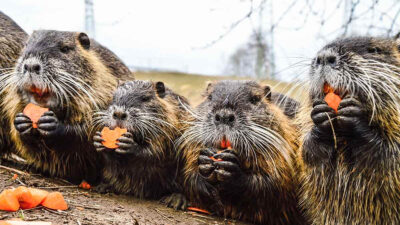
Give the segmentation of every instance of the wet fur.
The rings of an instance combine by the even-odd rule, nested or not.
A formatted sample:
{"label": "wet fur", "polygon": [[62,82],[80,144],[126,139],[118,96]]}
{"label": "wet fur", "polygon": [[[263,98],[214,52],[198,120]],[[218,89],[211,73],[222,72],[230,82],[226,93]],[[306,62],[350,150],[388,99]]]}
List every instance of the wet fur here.
{"label": "wet fur", "polygon": [[[399,42],[389,39],[365,37],[353,37],[335,41],[323,48],[313,61],[310,72],[311,87],[309,103],[301,111],[298,118],[303,130],[301,151],[298,157],[298,161],[302,169],[301,178],[302,188],[301,197],[303,206],[313,224],[400,224],[400,132],[399,98],[400,82],[399,75],[400,71]],[[324,107],[320,102],[324,95],[322,91],[324,82],[327,82],[342,93],[347,92],[339,107],[338,117],[332,112],[327,111],[331,118],[336,137],[336,150],[331,126],[323,130],[320,125],[315,125],[309,114],[316,111],[312,104]],[[335,70],[321,70],[317,65],[318,56],[332,53],[339,59]],[[353,98],[361,103],[357,106],[344,106]]]}
{"label": "wet fur", "polygon": [[[297,206],[297,199],[296,192],[297,184],[294,174],[295,170],[294,159],[295,151],[297,151],[297,130],[288,117],[284,115],[283,110],[272,102],[269,87],[262,87],[255,82],[249,81],[222,81],[208,86],[204,101],[193,111],[187,121],[185,132],[180,140],[180,148],[184,163],[184,184],[186,193],[193,205],[207,209],[221,216],[248,221],[259,224],[304,224],[305,222]],[[224,134],[214,128],[210,119],[219,110],[231,110],[240,122],[236,131],[226,133],[227,139],[231,141],[233,150],[238,157],[240,168],[245,174],[225,183],[211,183],[200,173],[199,160],[202,149],[207,148],[218,148]],[[242,135],[237,134],[238,130],[243,131]],[[255,95],[255,103],[250,103]]]}
{"label": "wet fur", "polygon": [[[96,114],[96,124],[97,130],[101,130],[102,127],[107,126],[112,128],[116,126],[127,128],[128,132],[132,133],[135,144],[131,153],[122,154],[110,149],[106,149],[100,144],[98,144],[106,159],[104,174],[104,182],[111,185],[111,190],[119,193],[132,195],[136,197],[150,199],[159,199],[164,196],[177,192],[181,193],[182,189],[178,179],[178,164],[174,142],[180,135],[181,123],[182,118],[185,114],[184,108],[189,104],[185,98],[176,94],[171,90],[162,85],[165,89],[159,92],[155,85],[161,85],[161,81],[157,83],[149,81],[130,81],[119,86],[114,95],[113,101],[108,110]],[[113,119],[113,112],[120,110],[127,113],[127,119]]]}
{"label": "wet fur", "polygon": [[[31,36],[16,67],[16,73],[8,77],[4,88],[5,98],[4,105],[11,128],[12,139],[21,155],[25,157],[34,169],[47,175],[64,178],[74,183],[78,183],[83,179],[94,184],[98,181],[102,165],[102,158],[95,150],[90,140],[92,136],[89,129],[92,119],[93,111],[106,108],[112,98],[112,92],[116,87],[119,79],[123,79],[130,76],[130,70],[111,52],[93,40],[90,40],[90,48],[84,48],[78,40],[80,33],[53,31],[35,31]],[[31,85],[52,90],[55,99],[48,107],[54,112],[59,123],[52,137],[45,137],[40,135],[36,128],[23,138],[13,124],[16,117],[31,100],[24,89],[26,85]],[[30,60],[40,61],[43,70],[44,78],[34,76],[30,79],[23,72],[24,63]],[[68,53],[60,53],[60,47],[68,47]]]}

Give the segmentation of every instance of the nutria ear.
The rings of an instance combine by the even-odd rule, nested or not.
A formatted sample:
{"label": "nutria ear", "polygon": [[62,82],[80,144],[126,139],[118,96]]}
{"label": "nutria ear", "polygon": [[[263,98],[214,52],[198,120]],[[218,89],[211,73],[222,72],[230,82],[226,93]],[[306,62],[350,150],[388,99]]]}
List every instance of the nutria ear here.
{"label": "nutria ear", "polygon": [[271,90],[270,86],[266,85],[265,87],[264,85],[264,94],[266,99],[271,100]]}
{"label": "nutria ear", "polygon": [[79,32],[78,39],[80,43],[84,49],[89,49],[90,47],[90,40],[87,34],[82,32],[80,34]]}
{"label": "nutria ear", "polygon": [[210,93],[215,82],[209,81],[207,81],[206,86],[206,93]]}
{"label": "nutria ear", "polygon": [[160,82],[157,82],[155,86],[156,88],[157,95],[161,98],[164,98],[165,96],[165,86],[163,82],[159,81]]}

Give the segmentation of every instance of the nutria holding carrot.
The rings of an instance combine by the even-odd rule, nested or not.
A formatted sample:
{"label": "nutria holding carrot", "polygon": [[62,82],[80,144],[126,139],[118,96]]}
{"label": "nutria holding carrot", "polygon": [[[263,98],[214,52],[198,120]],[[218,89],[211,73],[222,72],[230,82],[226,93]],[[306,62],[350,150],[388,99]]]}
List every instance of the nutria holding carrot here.
{"label": "nutria holding carrot", "polygon": [[305,221],[297,206],[298,202],[296,194],[297,183],[295,177],[294,155],[297,149],[297,133],[296,128],[290,119],[284,113],[284,108],[280,108],[273,100],[269,86],[262,86],[253,81],[221,81],[207,86],[204,101],[190,114],[184,133],[180,139],[180,149],[184,163],[183,169],[185,190],[193,206],[200,208],[225,217],[243,220],[259,224],[304,224]]}
{"label": "nutria holding carrot", "polygon": [[[302,125],[304,135],[298,161],[302,168],[301,177],[302,189],[301,193],[302,205],[313,224],[400,224],[400,215],[398,211],[400,207],[400,99],[400,62],[399,41],[386,38],[360,37],[353,37],[336,40],[322,48],[312,62],[310,70],[310,84],[309,103],[298,117]],[[329,93],[334,99],[329,100]]]}
{"label": "nutria holding carrot", "polygon": [[[0,86],[0,91],[3,93],[4,84],[3,83],[3,79],[10,76],[14,75],[14,67],[20,55],[25,43],[28,36],[24,30],[9,17],[0,11],[0,75],[1,79]],[[0,162],[2,156],[5,156],[12,152],[14,148],[9,132],[10,128],[6,118],[2,107],[0,107]],[[0,94],[0,101],[3,102],[4,95],[5,94]]]}
{"label": "nutria holding carrot", "polygon": [[[182,189],[179,179],[178,162],[174,141],[179,137],[182,124],[182,119],[186,114],[185,108],[189,104],[185,98],[176,94],[161,82],[141,81],[131,81],[120,85],[114,94],[113,100],[108,109],[95,114],[95,126],[98,131],[94,137],[94,144],[99,152],[103,153],[106,159],[104,171],[104,184],[96,189],[108,188],[118,193],[126,194],[141,198],[152,199],[159,199],[166,196],[165,200],[168,205],[177,209],[185,209],[187,204],[182,194]],[[120,136],[115,143],[107,144],[106,139],[114,139],[105,136],[114,136],[115,134],[110,134],[110,130],[118,130]]]}
{"label": "nutria holding carrot", "polygon": [[[30,36],[16,67],[15,73],[5,79],[5,98],[4,102],[7,118],[11,125],[11,135],[18,152],[26,159],[33,169],[46,175],[63,178],[75,183],[79,183],[83,180],[93,183],[97,183],[102,167],[102,157],[93,147],[89,128],[92,121],[92,115],[94,111],[106,108],[112,99],[112,91],[116,89],[119,80],[124,80],[132,77],[128,68],[109,50],[88,37],[85,33],[42,30],[38,30]],[[32,115],[41,115],[36,122],[27,115],[23,111],[31,104],[35,105]],[[47,112],[39,112],[44,108]]]}

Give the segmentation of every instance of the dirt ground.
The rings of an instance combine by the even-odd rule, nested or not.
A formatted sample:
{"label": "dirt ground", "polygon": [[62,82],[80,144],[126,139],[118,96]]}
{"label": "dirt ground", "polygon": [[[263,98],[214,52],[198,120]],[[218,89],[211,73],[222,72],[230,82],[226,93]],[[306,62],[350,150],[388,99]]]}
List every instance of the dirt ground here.
{"label": "dirt ground", "polygon": [[[43,221],[52,222],[53,225],[63,224],[88,225],[94,225],[129,224],[133,225],[152,224],[162,225],[163,224],[228,224],[235,224],[240,225],[245,223],[222,219],[202,214],[191,212],[176,211],[154,201],[139,200],[132,197],[119,195],[109,194],[102,195],[88,190],[84,190],[61,180],[45,178],[40,175],[26,173],[22,171],[13,171],[12,165],[3,163],[0,167],[0,191],[9,188],[21,186],[21,185],[43,189],[50,191],[58,191],[62,193],[69,206],[68,211],[55,211],[40,207],[28,210],[22,210],[15,212],[8,212],[0,211],[0,221],[5,220],[18,219],[26,221]],[[18,174],[18,179],[12,180],[14,174]]]}

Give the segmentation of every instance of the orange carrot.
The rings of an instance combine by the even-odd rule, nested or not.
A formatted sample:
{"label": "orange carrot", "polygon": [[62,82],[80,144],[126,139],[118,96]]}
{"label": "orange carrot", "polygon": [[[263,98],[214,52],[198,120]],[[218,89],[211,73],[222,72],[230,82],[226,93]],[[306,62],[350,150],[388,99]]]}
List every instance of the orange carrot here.
{"label": "orange carrot", "polygon": [[224,149],[231,147],[231,143],[226,139],[224,137],[221,141],[221,148]]}
{"label": "orange carrot", "polygon": [[20,208],[20,205],[17,198],[14,193],[14,190],[4,190],[0,195],[0,210],[15,212],[16,211]]}
{"label": "orange carrot", "polygon": [[12,178],[12,180],[16,180],[18,178],[18,174],[14,174]]}
{"label": "orange carrot", "polygon": [[33,200],[32,194],[28,188],[23,186],[21,186],[13,190],[14,192],[15,197],[17,198],[21,208],[23,209],[27,209],[32,208],[37,206],[30,207],[35,203],[32,202]]}
{"label": "orange carrot", "polygon": [[45,198],[41,204],[45,207],[48,208],[55,210],[67,210],[68,208],[68,206],[64,199],[62,194],[59,192],[51,192],[53,193],[49,193],[46,198]]}
{"label": "orange carrot", "polygon": [[195,207],[188,207],[187,210],[196,212],[201,213],[202,213],[206,214],[211,215],[211,213],[209,211]]}
{"label": "orange carrot", "polygon": [[47,196],[49,193],[46,191],[38,189],[32,188],[28,188],[29,191],[31,195],[31,198],[22,202],[20,200],[20,207],[23,209],[29,209],[37,207]]}
{"label": "orange carrot", "polygon": [[79,186],[80,188],[85,189],[91,189],[91,185],[85,181],[82,181],[80,185]]}
{"label": "orange carrot", "polygon": [[325,84],[324,87],[324,92],[326,95],[324,99],[327,104],[333,109],[334,109],[337,114],[338,108],[338,107],[342,99],[341,100],[340,96],[334,93],[334,89],[327,84]]}
{"label": "orange carrot", "polygon": [[23,113],[24,114],[29,117],[32,121],[32,126],[33,128],[37,128],[37,123],[40,118],[45,112],[49,111],[49,109],[47,108],[43,108],[34,104],[30,103],[24,108]]}
{"label": "orange carrot", "polygon": [[115,143],[119,142],[116,140],[122,136],[122,134],[123,134],[127,132],[127,129],[124,129],[117,127],[113,130],[111,130],[107,127],[104,127],[102,131],[101,130],[101,135],[104,140],[102,143],[105,147],[112,149],[114,149],[118,148],[118,145]]}

